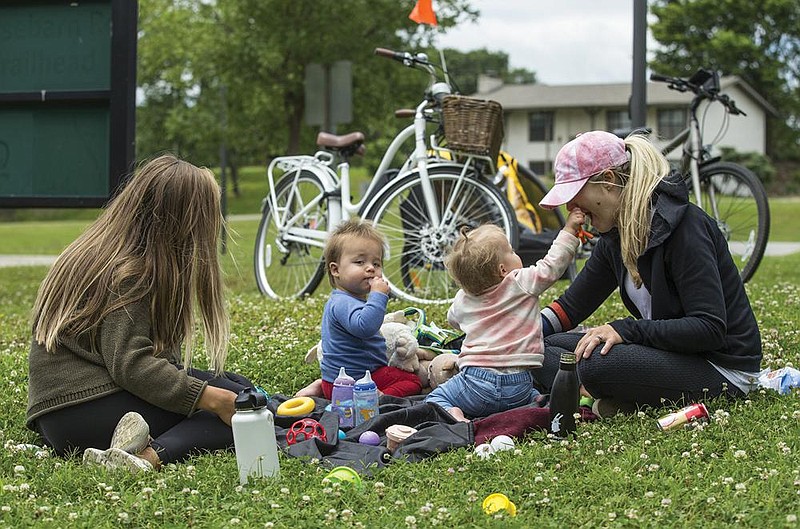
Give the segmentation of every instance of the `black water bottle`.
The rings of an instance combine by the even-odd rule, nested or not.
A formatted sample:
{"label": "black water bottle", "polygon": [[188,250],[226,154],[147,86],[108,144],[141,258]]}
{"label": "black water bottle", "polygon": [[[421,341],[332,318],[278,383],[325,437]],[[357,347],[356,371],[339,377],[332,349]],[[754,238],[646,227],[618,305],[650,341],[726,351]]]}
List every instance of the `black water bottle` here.
{"label": "black water bottle", "polygon": [[550,433],[559,438],[564,438],[575,433],[576,425],[574,414],[578,413],[579,397],[579,384],[576,369],[576,358],[574,352],[561,353],[559,370],[554,380],[550,397]]}

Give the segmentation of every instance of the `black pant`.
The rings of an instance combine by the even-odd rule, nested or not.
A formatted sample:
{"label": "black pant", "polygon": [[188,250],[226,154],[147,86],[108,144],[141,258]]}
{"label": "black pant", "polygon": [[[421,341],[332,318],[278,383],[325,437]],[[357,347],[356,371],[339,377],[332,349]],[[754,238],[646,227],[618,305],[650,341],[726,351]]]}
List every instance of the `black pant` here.
{"label": "black pant", "polygon": [[[610,398],[658,408],[667,403],[688,403],[725,394],[732,397],[744,396],[743,392],[729,381],[706,360],[698,355],[664,351],[636,344],[617,344],[604,356],[600,354],[603,344],[599,344],[588,359],[580,359],[577,366],[579,381],[594,398]],[[532,371],[543,393],[550,392],[554,378],[558,370],[561,352],[574,352],[582,333],[557,333],[545,338],[544,366]]]}
{"label": "black pant", "polygon": [[[190,456],[209,451],[233,448],[232,430],[213,413],[205,411],[197,411],[189,417],[162,409],[143,400],[126,391],[121,391],[107,396],[54,411],[41,416],[35,420],[35,426],[46,442],[62,457],[91,447],[105,449],[109,447],[114,428],[125,413],[135,411],[141,414],[148,423],[153,440],[151,444],[164,464],[180,461]],[[209,385],[230,390],[238,394],[242,389],[254,386],[248,379],[238,374],[226,372],[223,377],[215,377],[210,371],[190,370],[189,375],[202,380],[207,380]]]}

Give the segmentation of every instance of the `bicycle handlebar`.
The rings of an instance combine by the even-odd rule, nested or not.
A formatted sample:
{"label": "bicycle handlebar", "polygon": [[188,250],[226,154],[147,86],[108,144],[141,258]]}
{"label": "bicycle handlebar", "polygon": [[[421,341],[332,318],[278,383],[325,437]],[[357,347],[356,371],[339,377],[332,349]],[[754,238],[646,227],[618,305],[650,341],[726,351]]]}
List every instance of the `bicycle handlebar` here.
{"label": "bicycle handlebar", "polygon": [[697,98],[720,102],[732,115],[741,115],[746,116],[745,112],[737,107],[734,100],[727,95],[719,93],[718,85],[716,90],[710,90],[706,88],[705,83],[695,83],[688,79],[667,76],[655,73],[651,73],[650,78],[651,81],[667,83],[669,89],[675,90],[681,92],[693,91]]}

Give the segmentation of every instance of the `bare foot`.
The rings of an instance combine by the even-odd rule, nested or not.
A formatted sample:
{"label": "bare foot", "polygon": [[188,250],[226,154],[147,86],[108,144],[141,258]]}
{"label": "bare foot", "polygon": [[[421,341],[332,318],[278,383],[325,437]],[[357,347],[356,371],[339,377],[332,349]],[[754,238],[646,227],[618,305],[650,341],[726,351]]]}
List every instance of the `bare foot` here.
{"label": "bare foot", "polygon": [[151,464],[155,470],[159,470],[161,467],[161,461],[156,451],[152,447],[148,445],[145,449],[140,452],[136,454],[136,456],[146,460],[151,463]]}
{"label": "bare foot", "polygon": [[296,391],[295,397],[325,397],[322,388],[322,379],[317,379],[308,385],[297,392]]}
{"label": "bare foot", "polygon": [[456,407],[452,407],[448,409],[448,411],[454,418],[460,422],[470,422],[470,420],[466,418],[463,412],[460,408]]}

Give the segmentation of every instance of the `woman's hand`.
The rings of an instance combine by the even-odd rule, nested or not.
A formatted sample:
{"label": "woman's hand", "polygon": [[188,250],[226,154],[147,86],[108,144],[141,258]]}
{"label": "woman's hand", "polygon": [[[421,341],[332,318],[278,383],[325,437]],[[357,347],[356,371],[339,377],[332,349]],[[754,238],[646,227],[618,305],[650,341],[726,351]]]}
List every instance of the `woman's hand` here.
{"label": "woman's hand", "polygon": [[575,352],[577,361],[583,358],[589,358],[594,350],[598,345],[603,344],[600,354],[605,355],[615,345],[624,342],[621,337],[611,325],[606,324],[601,326],[589,329],[583,337],[578,341]]}
{"label": "woman's hand", "polygon": [[225,389],[207,385],[201,394],[198,403],[198,407],[203,410],[212,412],[219,416],[220,419],[229,426],[231,425],[231,419],[235,411],[234,401],[236,397],[236,393]]}

